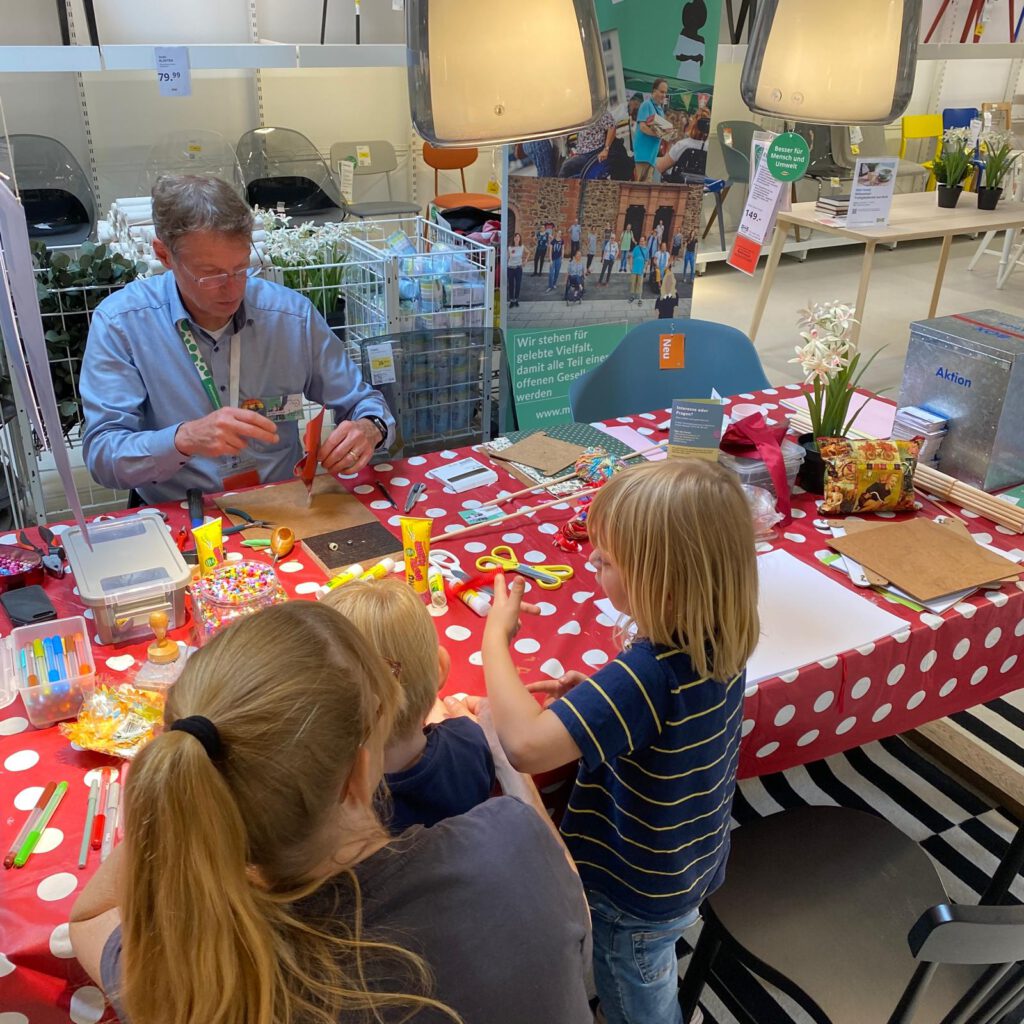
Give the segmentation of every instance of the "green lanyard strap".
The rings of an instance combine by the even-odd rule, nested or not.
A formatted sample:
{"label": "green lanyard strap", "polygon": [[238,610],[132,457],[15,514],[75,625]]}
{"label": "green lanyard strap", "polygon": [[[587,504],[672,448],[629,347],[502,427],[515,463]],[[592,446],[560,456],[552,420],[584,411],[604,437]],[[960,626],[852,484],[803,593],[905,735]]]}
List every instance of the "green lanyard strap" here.
{"label": "green lanyard strap", "polygon": [[176,322],[176,326],[184,346],[196,369],[203,387],[215,410],[222,408],[223,404],[217,390],[216,385],[207,363],[200,351],[194,335],[187,319],[183,319]]}

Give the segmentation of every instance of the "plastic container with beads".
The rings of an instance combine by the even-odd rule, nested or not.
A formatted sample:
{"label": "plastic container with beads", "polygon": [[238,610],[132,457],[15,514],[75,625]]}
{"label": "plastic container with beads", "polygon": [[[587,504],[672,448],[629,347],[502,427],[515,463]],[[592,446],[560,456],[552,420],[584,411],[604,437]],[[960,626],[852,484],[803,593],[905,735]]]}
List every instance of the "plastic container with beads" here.
{"label": "plastic container with beads", "polygon": [[225,562],[192,585],[193,613],[197,646],[202,646],[218,631],[238,618],[255,613],[287,599],[285,592],[272,566],[254,561]]}
{"label": "plastic container with beads", "polygon": [[41,584],[43,580],[42,558],[38,552],[14,545],[0,544],[0,592],[17,589],[28,585]]}
{"label": "plastic container with beads", "polygon": [[12,702],[17,695],[21,696],[28,721],[37,728],[46,728],[62,720],[73,718],[77,715],[84,698],[92,692],[95,681],[95,669],[88,625],[83,617],[77,616],[18,627],[7,637],[0,640],[0,709]]}

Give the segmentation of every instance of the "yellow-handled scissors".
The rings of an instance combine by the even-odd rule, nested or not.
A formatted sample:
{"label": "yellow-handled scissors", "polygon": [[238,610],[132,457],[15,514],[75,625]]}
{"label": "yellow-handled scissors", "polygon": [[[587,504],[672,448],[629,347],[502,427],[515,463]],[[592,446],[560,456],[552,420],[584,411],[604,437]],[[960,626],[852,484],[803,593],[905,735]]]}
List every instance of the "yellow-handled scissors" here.
{"label": "yellow-handled scissors", "polygon": [[499,569],[504,572],[514,572],[533,580],[543,589],[557,589],[567,580],[573,577],[574,571],[570,565],[532,565],[521,563],[510,545],[498,545],[490,553],[479,558],[476,563],[477,568],[483,570]]}

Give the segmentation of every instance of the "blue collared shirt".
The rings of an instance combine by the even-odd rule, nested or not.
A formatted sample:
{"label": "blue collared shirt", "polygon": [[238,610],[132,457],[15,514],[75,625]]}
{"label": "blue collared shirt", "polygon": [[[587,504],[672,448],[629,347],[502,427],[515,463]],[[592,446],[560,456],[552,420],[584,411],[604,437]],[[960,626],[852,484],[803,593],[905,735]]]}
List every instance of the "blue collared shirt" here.
{"label": "blue collared shirt", "polygon": [[[132,283],[103,301],[94,311],[79,383],[85,418],[83,452],[87,468],[101,485],[120,489],[135,488],[148,504],[183,499],[187,488],[198,487],[207,493],[220,491],[227,468],[224,460],[180,454],[173,441],[182,422],[199,419],[214,410],[175,324],[188,317],[171,272]],[[240,333],[240,401],[300,394],[333,410],[337,421],[378,415],[389,425],[388,443],[394,438],[394,420],[381,394],[366,384],[344,347],[306,297],[282,286],[253,277],[229,329],[217,341],[193,323],[191,328],[217,387],[228,406],[230,340],[233,333]],[[251,460],[265,483],[289,478],[303,453],[297,421],[277,422],[277,444],[251,443],[242,456]]]}

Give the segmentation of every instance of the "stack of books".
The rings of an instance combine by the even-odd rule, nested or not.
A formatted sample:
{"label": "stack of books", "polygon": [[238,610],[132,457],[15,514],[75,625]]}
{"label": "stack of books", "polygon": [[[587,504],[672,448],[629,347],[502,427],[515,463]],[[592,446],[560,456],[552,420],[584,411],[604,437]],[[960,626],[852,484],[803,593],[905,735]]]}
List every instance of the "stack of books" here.
{"label": "stack of books", "polygon": [[822,196],[818,198],[816,205],[816,212],[823,214],[831,218],[842,218],[847,216],[851,198],[849,194],[843,195]]}
{"label": "stack of books", "polygon": [[911,439],[917,437],[924,437],[918,460],[920,464],[936,468],[941,443],[947,433],[948,423],[947,419],[920,407],[911,406],[898,409],[895,415],[891,437],[895,439]]}

